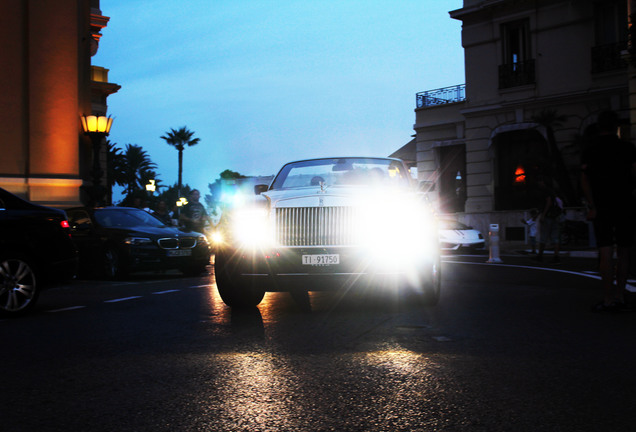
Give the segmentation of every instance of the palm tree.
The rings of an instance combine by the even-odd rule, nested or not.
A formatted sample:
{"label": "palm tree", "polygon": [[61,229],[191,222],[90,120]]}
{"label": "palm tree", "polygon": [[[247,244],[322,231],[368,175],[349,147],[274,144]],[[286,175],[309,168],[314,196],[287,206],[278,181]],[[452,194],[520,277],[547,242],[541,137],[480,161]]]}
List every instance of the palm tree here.
{"label": "palm tree", "polygon": [[193,138],[194,132],[189,130],[185,126],[177,130],[172,129],[164,136],[159,137],[165,140],[170,145],[174,147],[178,150],[178,176],[177,191],[180,197],[181,196],[182,176],[182,171],[183,151],[186,146],[194,146],[200,142],[200,138]]}
{"label": "palm tree", "polygon": [[124,156],[121,149],[115,144],[107,140],[106,142],[107,146],[107,168],[106,172],[107,194],[107,202],[112,204],[112,189],[115,184],[123,186],[125,180],[122,174],[124,163]]}
{"label": "palm tree", "polygon": [[150,174],[154,176],[154,171],[156,164],[152,162],[146,151],[140,146],[132,144],[127,144],[123,157],[123,164],[121,168],[121,174],[124,186],[126,186],[126,191],[128,198],[136,192],[144,189]]}

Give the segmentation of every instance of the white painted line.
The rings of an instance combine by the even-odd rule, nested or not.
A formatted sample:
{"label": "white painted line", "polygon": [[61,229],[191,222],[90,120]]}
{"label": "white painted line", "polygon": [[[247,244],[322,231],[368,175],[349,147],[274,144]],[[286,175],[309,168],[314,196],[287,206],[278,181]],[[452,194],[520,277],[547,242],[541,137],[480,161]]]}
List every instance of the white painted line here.
{"label": "white painted line", "polygon": [[214,286],[211,284],[206,284],[208,285],[203,285],[191,286],[188,288],[208,288]]}
{"label": "white painted line", "polygon": [[143,297],[141,296],[133,296],[129,297],[121,298],[109,300],[103,301],[106,303],[113,303],[125,301],[135,299]]}
{"label": "white painted line", "polygon": [[449,342],[453,340],[445,336],[434,336],[433,339],[438,342]]}
{"label": "white painted line", "polygon": [[73,307],[69,307],[52,310],[46,311],[49,313],[53,313],[62,312],[80,309],[85,308],[85,306],[71,306]]}
{"label": "white painted line", "polygon": [[175,289],[171,289],[173,290],[168,290],[156,292],[151,293],[154,295],[166,294],[167,293],[179,292],[181,290]]}
{"label": "white painted line", "polygon": [[[458,261],[444,260],[443,262],[449,263],[453,263],[475,265],[491,266],[507,267],[528,269],[549,271],[568,274],[577,275],[594,279],[599,280],[602,278],[596,274],[590,274],[583,272],[578,272],[551,268],[532,266],[515,265],[509,264],[504,264],[472,262],[464,262]],[[631,285],[627,284],[625,289],[631,292],[636,292],[636,286]]]}

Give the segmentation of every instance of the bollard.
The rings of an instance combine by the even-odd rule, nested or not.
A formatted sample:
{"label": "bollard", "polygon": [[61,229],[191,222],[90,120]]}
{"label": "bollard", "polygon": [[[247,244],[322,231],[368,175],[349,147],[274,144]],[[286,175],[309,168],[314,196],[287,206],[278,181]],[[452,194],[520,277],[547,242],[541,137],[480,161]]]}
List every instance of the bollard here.
{"label": "bollard", "polygon": [[490,224],[489,228],[489,236],[490,252],[489,256],[488,263],[501,263],[502,261],[499,256],[499,224]]}

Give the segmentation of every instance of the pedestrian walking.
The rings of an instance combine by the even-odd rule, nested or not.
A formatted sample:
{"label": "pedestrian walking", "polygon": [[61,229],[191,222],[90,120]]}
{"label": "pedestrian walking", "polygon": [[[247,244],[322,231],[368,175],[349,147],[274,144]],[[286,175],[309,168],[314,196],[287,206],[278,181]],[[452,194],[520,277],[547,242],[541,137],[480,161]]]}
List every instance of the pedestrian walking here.
{"label": "pedestrian walking", "polygon": [[537,256],[537,261],[542,262],[546,244],[550,243],[553,247],[554,251],[554,256],[552,262],[555,264],[560,264],[560,236],[561,220],[563,213],[563,202],[551,188],[547,185],[545,180],[540,179],[538,183],[540,191],[542,195],[542,209],[539,215],[540,236],[539,243],[539,248]]}
{"label": "pedestrian walking", "polygon": [[533,208],[530,212],[530,217],[527,219],[522,219],[522,221],[528,228],[528,235],[530,243],[531,249],[531,253],[535,255],[536,251],[537,239],[536,241],[537,233],[537,224],[538,210]]}
{"label": "pedestrian walking", "polygon": [[[601,312],[611,312],[625,308],[625,292],[629,263],[629,249],[634,244],[636,204],[635,190],[636,170],[636,147],[631,143],[622,141],[617,134],[619,123],[617,114],[611,110],[599,114],[598,123],[599,134],[584,151],[582,156],[581,177],[582,188],[588,205],[588,219],[593,222],[596,240],[599,251],[599,269],[603,294],[603,299],[592,309]],[[616,245],[617,262],[615,275],[612,263],[614,245]]]}
{"label": "pedestrian walking", "polygon": [[211,224],[211,220],[206,211],[204,206],[199,201],[200,197],[200,193],[197,189],[193,189],[190,194],[188,203],[182,210],[179,219],[186,229],[204,234],[204,229],[207,224]]}

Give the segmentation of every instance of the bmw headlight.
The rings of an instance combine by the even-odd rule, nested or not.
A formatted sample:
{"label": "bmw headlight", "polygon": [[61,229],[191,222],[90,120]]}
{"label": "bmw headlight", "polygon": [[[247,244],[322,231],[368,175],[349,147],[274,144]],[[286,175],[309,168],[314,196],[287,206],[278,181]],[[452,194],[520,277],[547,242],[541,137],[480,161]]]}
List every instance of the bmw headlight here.
{"label": "bmw headlight", "polygon": [[153,243],[151,239],[150,238],[138,237],[128,237],[124,239],[124,243],[128,245],[136,246],[152,244]]}

